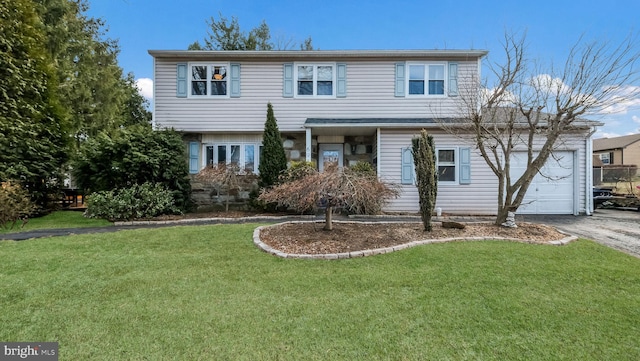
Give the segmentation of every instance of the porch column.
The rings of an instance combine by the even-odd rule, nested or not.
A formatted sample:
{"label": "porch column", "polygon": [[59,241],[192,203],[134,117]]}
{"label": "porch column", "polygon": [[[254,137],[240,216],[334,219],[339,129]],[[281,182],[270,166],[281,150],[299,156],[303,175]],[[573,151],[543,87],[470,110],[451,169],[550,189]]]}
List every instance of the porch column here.
{"label": "porch column", "polygon": [[308,162],[311,162],[312,154],[312,145],[311,128],[306,128],[306,143],[305,152],[306,156],[305,160]]}

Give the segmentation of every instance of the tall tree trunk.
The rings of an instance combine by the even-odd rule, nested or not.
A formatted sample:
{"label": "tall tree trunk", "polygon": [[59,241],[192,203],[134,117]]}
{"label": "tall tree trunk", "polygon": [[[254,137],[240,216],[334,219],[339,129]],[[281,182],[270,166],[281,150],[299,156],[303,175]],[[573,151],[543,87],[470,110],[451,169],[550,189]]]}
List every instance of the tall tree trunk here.
{"label": "tall tree trunk", "polygon": [[325,223],[324,230],[331,231],[333,230],[332,217],[332,207],[328,206],[325,210]]}

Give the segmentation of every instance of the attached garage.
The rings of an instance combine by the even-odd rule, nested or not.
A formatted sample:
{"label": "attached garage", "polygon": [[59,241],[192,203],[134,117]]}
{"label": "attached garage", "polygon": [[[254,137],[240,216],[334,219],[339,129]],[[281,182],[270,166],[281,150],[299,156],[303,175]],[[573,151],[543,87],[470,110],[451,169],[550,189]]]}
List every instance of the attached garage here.
{"label": "attached garage", "polygon": [[[574,151],[563,151],[554,153],[533,180],[518,211],[519,214],[576,214],[576,188],[575,167],[576,163]],[[513,154],[511,166],[513,175],[519,177],[524,171],[526,167],[526,152],[519,152]]]}

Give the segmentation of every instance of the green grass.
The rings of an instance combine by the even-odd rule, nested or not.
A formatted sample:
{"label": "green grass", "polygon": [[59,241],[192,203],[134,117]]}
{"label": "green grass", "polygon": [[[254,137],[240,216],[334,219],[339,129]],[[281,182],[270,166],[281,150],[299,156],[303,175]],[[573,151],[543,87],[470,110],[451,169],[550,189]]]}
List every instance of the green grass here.
{"label": "green grass", "polygon": [[41,229],[68,228],[99,227],[112,225],[112,223],[106,220],[88,218],[84,217],[82,212],[76,211],[56,211],[42,217],[34,218],[29,219],[28,223],[21,228],[21,221],[17,222],[13,229],[7,229],[12,226],[7,224],[7,228],[0,227],[0,234],[4,233],[23,232]]}
{"label": "green grass", "polygon": [[0,341],[59,341],[62,360],[640,360],[640,260],[583,239],[561,247],[502,242],[462,242],[428,245],[379,256],[339,261],[279,259],[253,247],[251,237],[255,224],[178,227],[20,241],[0,241]]}

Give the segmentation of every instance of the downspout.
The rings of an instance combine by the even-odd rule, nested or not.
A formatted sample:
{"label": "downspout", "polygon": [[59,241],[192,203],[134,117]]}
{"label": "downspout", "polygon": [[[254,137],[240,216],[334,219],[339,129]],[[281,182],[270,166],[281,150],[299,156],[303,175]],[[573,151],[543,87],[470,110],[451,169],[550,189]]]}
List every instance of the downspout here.
{"label": "downspout", "polygon": [[381,163],[381,139],[380,141],[381,135],[381,129],[377,127],[376,132],[376,168],[378,177],[379,179],[382,172]]}
{"label": "downspout", "polygon": [[155,102],[156,98],[155,96],[156,94],[156,83],[155,79],[156,71],[156,59],[154,55],[153,60],[153,77],[154,75],[153,83],[153,87],[152,100],[153,104],[152,109],[152,121],[151,119],[152,130],[156,130],[156,119],[155,115],[156,111],[155,112],[156,106]]}
{"label": "downspout", "polygon": [[592,191],[593,183],[593,158],[592,141],[591,137],[596,131],[596,127],[593,128],[586,138],[585,141],[585,154],[586,152],[585,161],[585,166],[587,171],[587,175],[585,185],[586,189],[585,190],[585,214],[589,216],[593,215],[593,189]]}
{"label": "downspout", "polygon": [[305,152],[306,154],[305,159],[307,162],[311,162],[312,154],[312,143],[311,128],[307,128],[305,129],[306,139]]}

